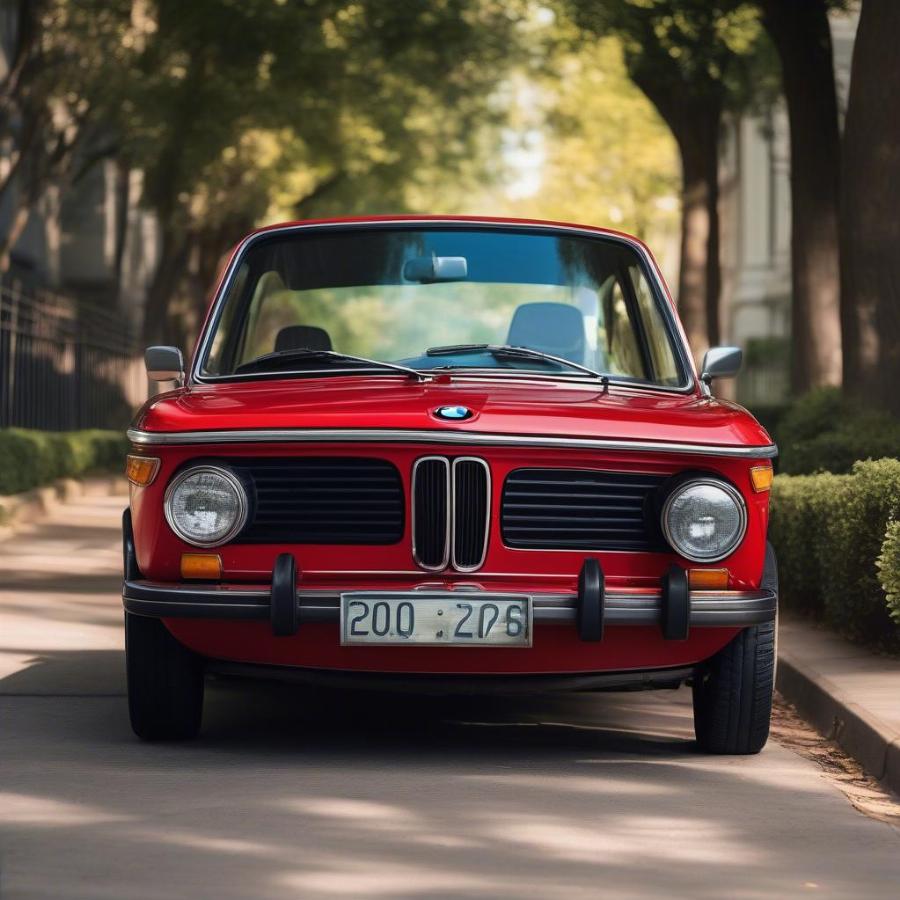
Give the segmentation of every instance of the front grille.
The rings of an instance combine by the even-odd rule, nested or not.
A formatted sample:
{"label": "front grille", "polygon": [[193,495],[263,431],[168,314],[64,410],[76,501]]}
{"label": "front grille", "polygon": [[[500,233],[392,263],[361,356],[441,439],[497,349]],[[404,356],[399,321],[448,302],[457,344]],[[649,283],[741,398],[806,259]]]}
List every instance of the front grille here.
{"label": "front grille", "polygon": [[270,543],[387,545],[401,541],[404,527],[404,499],[401,477],[396,467],[388,461],[368,458],[311,458],[273,458],[235,461],[234,469],[252,484],[254,497],[251,517],[238,539],[239,543]]}
{"label": "front grille", "polygon": [[482,460],[462,458],[453,461],[453,491],[454,495],[452,557],[454,567],[461,570],[475,570],[483,563],[486,552],[490,495],[490,479],[487,465]]}
{"label": "front grille", "polygon": [[414,466],[412,479],[413,539],[413,555],[417,564],[425,569],[438,570],[444,568],[449,561],[449,498],[450,468],[448,459],[437,457],[427,457],[417,460]]}
{"label": "front grille", "polygon": [[651,550],[659,548],[659,539],[645,508],[650,494],[665,480],[665,476],[568,469],[546,469],[528,468],[513,470],[506,479],[502,495],[501,526],[504,543],[510,547],[524,549],[631,550]]}

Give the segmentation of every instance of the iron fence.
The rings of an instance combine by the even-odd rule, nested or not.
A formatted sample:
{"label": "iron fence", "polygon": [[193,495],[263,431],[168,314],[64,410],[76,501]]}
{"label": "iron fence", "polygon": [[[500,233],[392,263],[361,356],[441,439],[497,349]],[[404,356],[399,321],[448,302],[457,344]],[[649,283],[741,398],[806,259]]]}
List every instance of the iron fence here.
{"label": "iron fence", "polygon": [[123,317],[109,310],[78,304],[68,298],[44,292],[28,292],[15,285],[0,285],[0,427],[20,427],[53,430],[71,430],[83,428],[121,428],[126,424],[134,408],[146,394],[146,380],[140,363],[135,336]]}

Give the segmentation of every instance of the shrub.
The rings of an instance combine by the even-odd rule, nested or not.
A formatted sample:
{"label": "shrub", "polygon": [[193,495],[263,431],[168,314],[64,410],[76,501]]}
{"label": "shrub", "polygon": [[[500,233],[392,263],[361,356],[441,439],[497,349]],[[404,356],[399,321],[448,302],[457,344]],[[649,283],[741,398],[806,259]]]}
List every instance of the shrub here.
{"label": "shrub", "polygon": [[784,606],[800,611],[822,615],[822,542],[814,539],[820,533],[823,522],[827,522],[834,514],[832,507],[836,508],[851,476],[822,475],[789,477],[782,475],[776,477],[772,490],[769,532],[769,538],[777,552],[781,600]]}
{"label": "shrub", "polygon": [[127,439],[119,431],[87,430],[71,432],[45,432],[21,429],[0,429],[0,495],[16,493],[50,482],[59,477],[75,477],[93,472],[110,471],[121,467],[128,447]]}
{"label": "shrub", "polygon": [[844,397],[837,388],[822,388],[811,392],[798,400],[780,417],[775,427],[774,436],[780,450],[779,471],[788,474],[809,474],[822,471],[837,473],[849,472],[857,460],[874,459],[896,456],[900,447],[900,421],[887,413],[864,408]]}
{"label": "shrub", "polygon": [[900,459],[857,462],[848,475],[778,476],[773,486],[770,528],[770,538],[778,554],[781,596],[784,607],[812,613],[851,639],[893,650],[900,649],[900,629],[891,621],[877,565],[889,524],[900,517]]}
{"label": "shrub", "polygon": [[877,562],[880,582],[886,596],[886,600],[890,614],[893,620],[900,625],[900,521],[894,521],[889,524],[882,547],[881,554]]}

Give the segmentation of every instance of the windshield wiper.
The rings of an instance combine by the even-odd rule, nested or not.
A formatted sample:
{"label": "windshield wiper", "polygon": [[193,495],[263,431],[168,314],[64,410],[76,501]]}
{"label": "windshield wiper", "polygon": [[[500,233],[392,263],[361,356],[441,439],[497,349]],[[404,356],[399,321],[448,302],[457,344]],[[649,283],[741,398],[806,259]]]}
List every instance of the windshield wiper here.
{"label": "windshield wiper", "polygon": [[426,356],[438,356],[474,353],[487,353],[497,358],[508,358],[539,361],[556,364],[569,369],[583,373],[601,381],[604,386],[608,385],[609,380],[607,376],[594,370],[564,358],[526,347],[507,345],[475,344],[461,344],[429,348],[426,352]]}
{"label": "windshield wiper", "polygon": [[302,348],[271,352],[245,362],[235,368],[234,374],[240,374],[278,370],[284,367],[305,362],[350,362],[364,367],[391,370],[405,374],[419,381],[428,380],[428,376],[418,370],[402,365],[345,354],[330,350]]}

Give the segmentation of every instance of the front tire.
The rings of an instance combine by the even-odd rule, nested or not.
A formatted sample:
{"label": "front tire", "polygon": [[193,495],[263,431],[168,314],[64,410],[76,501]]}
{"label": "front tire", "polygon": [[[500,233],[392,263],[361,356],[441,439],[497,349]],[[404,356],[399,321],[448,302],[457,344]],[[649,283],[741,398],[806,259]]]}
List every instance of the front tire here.
{"label": "front tire", "polygon": [[204,688],[204,671],[203,660],[179,643],[159,620],[125,612],[126,663],[130,722],[135,735],[145,740],[181,740],[196,737],[201,723]]}
{"label": "front tire", "polygon": [[[777,621],[744,629],[724,648],[699,668],[693,684],[694,727],[699,748],[707,753],[740,755],[759,753],[768,740],[775,678]],[[773,548],[767,544],[765,570],[760,587],[778,592],[777,567]]]}

